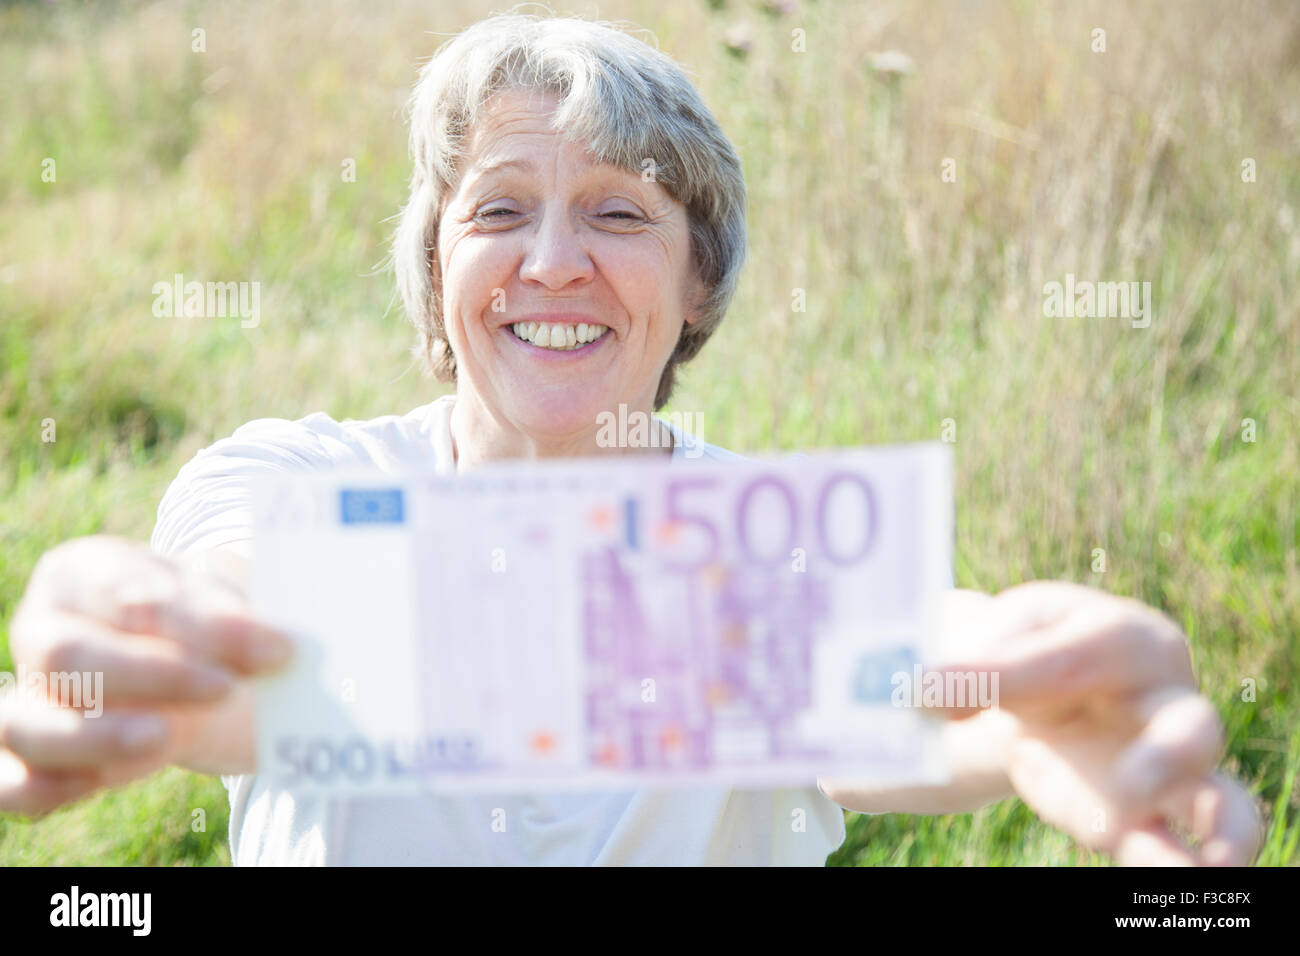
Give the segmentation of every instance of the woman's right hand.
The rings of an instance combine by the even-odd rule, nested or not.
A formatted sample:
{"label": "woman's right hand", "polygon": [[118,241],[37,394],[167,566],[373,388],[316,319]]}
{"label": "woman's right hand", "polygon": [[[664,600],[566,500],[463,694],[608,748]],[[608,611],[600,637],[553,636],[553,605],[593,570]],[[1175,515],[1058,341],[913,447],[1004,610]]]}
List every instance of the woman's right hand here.
{"label": "woman's right hand", "polygon": [[116,785],[176,763],[211,773],[252,771],[255,759],[250,677],[283,666],[293,648],[286,635],[254,621],[238,571],[246,568],[246,557],[225,550],[177,559],[159,556],[140,542],[100,534],[68,541],[46,552],[38,562],[10,625],[10,648],[18,679],[0,698],[0,810],[36,816],[102,787]]}

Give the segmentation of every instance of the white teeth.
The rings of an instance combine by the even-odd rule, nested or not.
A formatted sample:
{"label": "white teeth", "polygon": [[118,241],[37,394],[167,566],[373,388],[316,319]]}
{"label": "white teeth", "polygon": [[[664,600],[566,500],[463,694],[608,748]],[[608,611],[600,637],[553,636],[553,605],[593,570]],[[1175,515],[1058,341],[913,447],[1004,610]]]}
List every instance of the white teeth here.
{"label": "white teeth", "polygon": [[516,323],[511,327],[516,336],[537,346],[558,350],[571,350],[600,338],[608,329],[604,326],[579,322],[578,326],[530,322],[525,323]]}

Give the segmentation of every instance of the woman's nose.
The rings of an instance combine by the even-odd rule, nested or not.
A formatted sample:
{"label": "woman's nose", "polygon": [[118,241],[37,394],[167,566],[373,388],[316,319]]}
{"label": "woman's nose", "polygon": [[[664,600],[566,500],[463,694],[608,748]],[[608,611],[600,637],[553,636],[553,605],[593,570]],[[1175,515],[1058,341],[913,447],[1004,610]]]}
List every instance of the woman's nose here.
{"label": "woman's nose", "polygon": [[538,282],[550,290],[557,291],[572,283],[590,280],[594,273],[594,265],[583,244],[582,237],[568,210],[553,202],[544,206],[521,267],[520,275],[523,280]]}

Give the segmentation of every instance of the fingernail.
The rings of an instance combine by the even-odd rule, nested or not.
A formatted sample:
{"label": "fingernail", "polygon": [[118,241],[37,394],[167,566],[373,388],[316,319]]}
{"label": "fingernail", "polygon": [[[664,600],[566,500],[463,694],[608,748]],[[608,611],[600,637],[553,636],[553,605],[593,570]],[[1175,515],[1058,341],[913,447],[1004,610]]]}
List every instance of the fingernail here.
{"label": "fingernail", "polygon": [[137,716],[129,718],[119,732],[119,738],[124,749],[135,752],[153,749],[162,743],[167,733],[166,725],[161,719],[151,716]]}

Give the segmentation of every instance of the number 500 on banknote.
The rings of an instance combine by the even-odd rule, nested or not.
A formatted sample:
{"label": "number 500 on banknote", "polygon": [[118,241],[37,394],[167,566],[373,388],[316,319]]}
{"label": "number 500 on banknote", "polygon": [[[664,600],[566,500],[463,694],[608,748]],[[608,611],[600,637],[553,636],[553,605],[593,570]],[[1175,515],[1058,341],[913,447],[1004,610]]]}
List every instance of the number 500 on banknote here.
{"label": "number 500 on banknote", "polygon": [[728,785],[738,787],[813,785],[819,775],[884,782],[938,780],[945,776],[936,723],[897,687],[936,654],[940,599],[951,580],[952,495],[950,449],[936,443],[726,462],[629,461],[498,464],[463,475],[386,474],[375,472],[287,473],[264,478],[254,487],[255,551],[252,597],[255,612],[294,635],[300,651],[292,668],[259,688],[259,770],[283,787],[350,793],[391,793]]}

